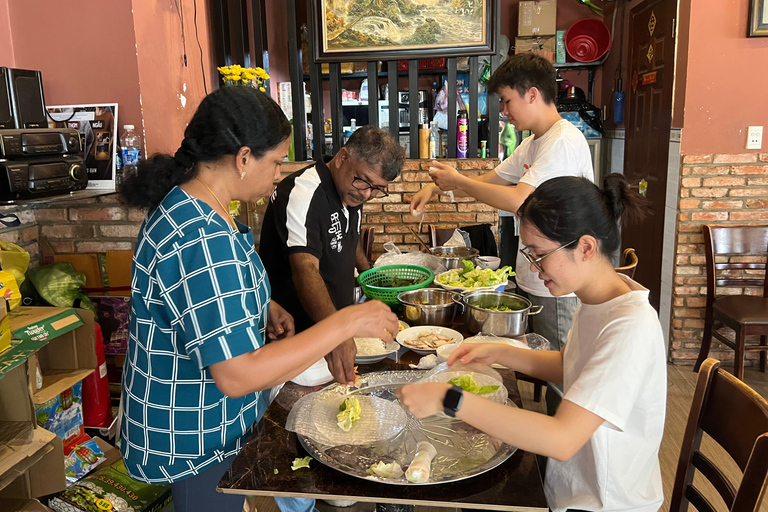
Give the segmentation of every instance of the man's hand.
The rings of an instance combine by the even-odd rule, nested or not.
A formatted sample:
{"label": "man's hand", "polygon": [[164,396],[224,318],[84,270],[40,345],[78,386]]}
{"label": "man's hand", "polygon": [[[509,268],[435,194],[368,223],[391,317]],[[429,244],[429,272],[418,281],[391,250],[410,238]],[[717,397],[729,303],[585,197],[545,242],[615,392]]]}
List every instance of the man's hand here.
{"label": "man's hand", "polygon": [[275,340],[280,339],[294,335],[295,331],[294,321],[293,316],[272,299],[270,306],[267,324],[267,335],[270,340]]}
{"label": "man's hand", "polygon": [[446,163],[433,160],[429,170],[430,176],[435,184],[443,191],[448,191],[462,188],[461,185],[467,178],[463,176],[453,167]]}
{"label": "man's hand", "polygon": [[355,380],[355,367],[356,347],[354,339],[349,339],[339,345],[325,357],[330,372],[336,381],[342,384],[354,384]]}
{"label": "man's hand", "polygon": [[435,194],[439,192],[439,190],[435,184],[428,184],[421,189],[418,193],[414,194],[410,204],[410,211],[412,216],[419,216],[423,214],[427,205]]}

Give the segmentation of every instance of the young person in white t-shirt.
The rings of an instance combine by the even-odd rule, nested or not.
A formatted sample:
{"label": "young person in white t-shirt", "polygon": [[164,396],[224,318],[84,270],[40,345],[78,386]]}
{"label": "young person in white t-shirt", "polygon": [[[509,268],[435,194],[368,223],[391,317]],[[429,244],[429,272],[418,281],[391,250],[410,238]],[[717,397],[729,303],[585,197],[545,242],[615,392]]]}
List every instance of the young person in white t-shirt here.
{"label": "young person in white t-shirt", "polygon": [[[441,191],[454,191],[455,196],[468,195],[494,207],[511,212],[516,212],[528,196],[545,181],[561,176],[575,176],[594,181],[590,149],[584,135],[568,121],[562,118],[556,108],[557,85],[555,68],[545,59],[530,52],[509,57],[492,75],[488,84],[489,91],[498,93],[502,112],[518,130],[531,130],[534,136],[526,138],[513,153],[493,170],[478,177],[464,176],[445,162],[433,161],[429,171],[434,183],[426,186],[412,198],[410,207],[413,215],[421,215],[431,198]],[[554,297],[536,276],[530,272],[522,255],[517,254],[516,283],[534,305],[540,305],[544,308],[539,315],[531,317],[532,329],[549,340],[554,350],[560,350],[565,342],[578,301],[573,295]],[[548,410],[553,414],[560,397],[552,393],[550,385],[547,395]]]}
{"label": "young person in white t-shirt", "polygon": [[643,199],[629,187],[623,176],[614,173],[605,180],[604,192],[584,178],[564,177],[553,179],[539,186],[520,208],[521,240],[530,267],[555,297],[575,293],[580,300],[564,351],[534,351],[497,344],[463,344],[448,358],[448,364],[476,362],[486,364],[497,363],[548,381],[564,383],[564,398],[554,417],[496,403],[447,384],[435,383],[408,385],[397,391],[402,403],[418,418],[444,411],[509,444],[550,458],[546,467],[545,491],[550,509],[556,512],[568,510],[656,512],[664,500],[658,454],[663,432],[666,406],[666,363],[664,338],[657,314],[648,301],[648,290],[624,275],[616,273],[609,258],[621,243],[617,222],[624,214],[628,221],[643,214]]}

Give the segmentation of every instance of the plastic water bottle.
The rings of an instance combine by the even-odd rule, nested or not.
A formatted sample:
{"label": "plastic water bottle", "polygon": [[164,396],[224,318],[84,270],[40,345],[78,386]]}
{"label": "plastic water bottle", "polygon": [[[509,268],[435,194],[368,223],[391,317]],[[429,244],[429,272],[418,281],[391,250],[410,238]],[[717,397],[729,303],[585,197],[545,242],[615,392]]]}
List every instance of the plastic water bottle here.
{"label": "plastic water bottle", "polygon": [[139,135],[134,132],[134,125],[123,125],[124,131],[120,139],[120,146],[122,150],[122,165],[123,163],[122,173],[116,177],[116,186],[121,185],[124,176],[128,176],[135,172],[138,165],[142,158],[141,149],[141,140]]}
{"label": "plastic water bottle", "polygon": [[437,121],[432,120],[430,124],[430,158],[434,159],[438,158],[440,149],[440,138]]}

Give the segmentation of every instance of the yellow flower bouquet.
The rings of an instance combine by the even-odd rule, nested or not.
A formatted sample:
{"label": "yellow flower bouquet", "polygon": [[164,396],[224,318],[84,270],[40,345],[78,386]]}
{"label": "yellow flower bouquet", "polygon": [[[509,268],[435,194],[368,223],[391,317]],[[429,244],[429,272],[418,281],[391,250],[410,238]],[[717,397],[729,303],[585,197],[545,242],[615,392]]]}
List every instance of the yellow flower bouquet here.
{"label": "yellow flower bouquet", "polygon": [[250,86],[256,88],[266,93],[265,85],[266,81],[270,78],[269,74],[263,69],[259,67],[255,68],[244,68],[239,65],[232,65],[217,68],[225,85],[233,85]]}

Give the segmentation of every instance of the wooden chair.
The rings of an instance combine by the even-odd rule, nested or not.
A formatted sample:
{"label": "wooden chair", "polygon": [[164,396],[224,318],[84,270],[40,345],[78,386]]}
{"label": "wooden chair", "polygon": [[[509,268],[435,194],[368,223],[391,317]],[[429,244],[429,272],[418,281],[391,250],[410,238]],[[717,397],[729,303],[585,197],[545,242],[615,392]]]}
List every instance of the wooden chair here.
{"label": "wooden chair", "polygon": [[[722,255],[735,256],[766,256],[768,249],[768,226],[716,226],[703,225],[707,279],[707,295],[704,334],[698,358],[693,371],[697,371],[708,355],[713,337],[735,351],[734,366],[734,375],[739,379],[743,379],[745,353],[749,351],[760,351],[759,367],[761,372],[765,372],[768,328],[768,281],[764,277],[756,277],[745,272],[766,270],[766,263],[738,262],[720,262],[717,257]],[[717,297],[716,286],[745,287],[763,287],[762,297],[746,295],[728,295]],[[716,331],[715,322],[719,322],[734,331],[734,342],[730,340]],[[745,340],[748,335],[760,335],[760,345],[746,345]],[[735,270],[739,274],[746,273],[741,276],[733,274]]]}
{"label": "wooden chair", "polygon": [[368,227],[363,229],[361,237],[361,245],[366,258],[369,263],[373,262],[372,261],[372,255],[375,233],[374,227]]}
{"label": "wooden chair", "polygon": [[633,279],[636,269],[638,262],[638,258],[636,254],[635,249],[631,248],[626,248],[623,252],[621,263],[620,267],[615,268],[616,272],[621,273],[627,275],[631,279]]}
{"label": "wooden chair", "polygon": [[452,237],[454,232],[456,228],[438,228],[434,225],[430,224],[429,227],[431,246],[432,247],[442,246],[444,244]]}
{"label": "wooden chair", "polygon": [[[690,414],[684,435],[669,512],[686,512],[689,502],[700,512],[714,512],[715,508],[693,484],[694,473],[696,469],[710,482],[723,499],[730,512],[752,512],[757,510],[768,473],[768,402],[748,386],[719,367],[721,362],[710,358],[703,363],[698,378]],[[702,436],[704,431],[731,456],[744,474],[738,489],[724,475],[714,462],[700,451]]]}

